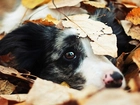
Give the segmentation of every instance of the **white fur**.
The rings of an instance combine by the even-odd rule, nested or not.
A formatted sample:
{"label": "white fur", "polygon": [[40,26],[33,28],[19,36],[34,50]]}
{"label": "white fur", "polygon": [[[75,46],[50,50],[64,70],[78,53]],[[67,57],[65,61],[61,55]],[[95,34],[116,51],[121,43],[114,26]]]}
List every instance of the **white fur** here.
{"label": "white fur", "polygon": [[[59,51],[62,47],[62,45],[66,45],[65,44],[63,40],[67,37],[71,35],[77,35],[78,36],[77,30],[73,28],[68,28],[63,31],[60,31],[60,33],[58,33],[58,38],[56,38],[55,43],[55,49],[56,47]],[[55,54],[53,51],[53,54],[50,56],[54,59],[52,60],[55,60],[59,58],[59,54],[56,52]]]}
{"label": "white fur", "polygon": [[[82,40],[84,48],[85,48],[87,56],[83,61],[79,67],[76,72],[78,73],[79,72],[85,77],[86,81],[85,87],[86,86],[90,85],[92,84],[100,89],[101,88],[105,87],[105,82],[104,84],[103,79],[105,75],[107,72],[116,71],[120,73],[121,74],[123,74],[119,71],[120,70],[116,68],[105,56],[97,55],[94,54],[92,50],[88,39],[83,38]],[[122,86],[120,87],[124,88],[125,86],[125,80],[123,77]]]}

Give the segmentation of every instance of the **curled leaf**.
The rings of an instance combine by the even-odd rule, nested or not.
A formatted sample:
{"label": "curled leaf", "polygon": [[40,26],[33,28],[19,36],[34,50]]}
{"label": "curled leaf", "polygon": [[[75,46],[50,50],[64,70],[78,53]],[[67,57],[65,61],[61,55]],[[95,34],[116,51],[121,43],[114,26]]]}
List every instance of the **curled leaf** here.
{"label": "curled leaf", "polygon": [[97,21],[95,21],[89,18],[89,15],[85,14],[81,14],[79,15],[69,16],[68,19],[62,21],[63,26],[66,27],[72,27],[78,30],[79,36],[80,37],[89,37],[91,40],[91,45],[94,53],[100,55],[109,55],[115,57],[117,56],[116,37],[113,33],[112,28],[108,26],[101,22]]}
{"label": "curled leaf", "polygon": [[49,2],[51,0],[22,0],[22,4],[27,8],[32,9],[38,6]]}

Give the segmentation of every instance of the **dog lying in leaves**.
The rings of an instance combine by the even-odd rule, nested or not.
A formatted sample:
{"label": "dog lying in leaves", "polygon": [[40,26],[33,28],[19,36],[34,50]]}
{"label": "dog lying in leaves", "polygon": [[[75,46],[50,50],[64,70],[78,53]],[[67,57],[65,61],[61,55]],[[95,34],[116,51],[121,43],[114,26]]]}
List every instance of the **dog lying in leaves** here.
{"label": "dog lying in leaves", "polygon": [[[7,34],[0,42],[0,55],[5,55],[11,53],[14,58],[15,65],[11,66],[18,70],[25,69],[31,72],[32,74],[44,79],[52,81],[56,83],[61,83],[65,81],[72,88],[78,89],[82,89],[86,86],[93,85],[100,89],[106,87],[108,88],[113,87],[117,88],[120,87],[125,88],[125,81],[124,77],[120,71],[111,63],[107,57],[100,55],[95,55],[92,50],[90,43],[89,38],[82,38],[78,37],[76,29],[72,28],[59,29],[54,26],[46,26],[38,24],[32,23],[27,23],[15,29]],[[117,35],[118,41],[117,46],[118,44],[119,54],[123,51],[122,47],[128,43],[128,39],[125,35],[124,31],[115,18],[115,13],[114,15],[115,8],[111,7],[112,12],[107,9],[97,9],[92,16],[99,17],[95,20],[103,22],[112,27],[113,31]],[[104,18],[99,16],[105,14]]]}

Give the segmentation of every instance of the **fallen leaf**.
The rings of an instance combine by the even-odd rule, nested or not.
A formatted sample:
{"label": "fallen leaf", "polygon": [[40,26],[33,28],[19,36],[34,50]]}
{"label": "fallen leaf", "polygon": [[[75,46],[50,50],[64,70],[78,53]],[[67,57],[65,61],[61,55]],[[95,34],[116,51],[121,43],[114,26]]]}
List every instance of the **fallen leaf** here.
{"label": "fallen leaf", "polygon": [[5,32],[1,33],[0,34],[0,40],[5,36]]}
{"label": "fallen leaf", "polygon": [[105,8],[106,7],[106,3],[104,3],[93,1],[83,1],[84,4],[88,4],[94,7],[101,8]]}
{"label": "fallen leaf", "polygon": [[0,80],[0,95],[4,94],[8,94],[6,95],[10,94],[15,90],[16,86],[11,83],[7,80]]}
{"label": "fallen leaf", "polygon": [[135,79],[133,78],[131,78],[128,84],[129,88],[130,86],[130,90],[131,92],[135,92],[139,91],[139,88],[137,84]]}
{"label": "fallen leaf", "polygon": [[140,41],[140,25],[133,25],[130,29],[128,34],[134,39],[136,39]]}
{"label": "fallen leaf", "polygon": [[55,24],[56,26],[59,22],[59,21],[53,17],[49,14],[48,14],[45,19],[46,20],[49,22],[51,22]]}
{"label": "fallen leaf", "polygon": [[26,105],[41,105],[39,104],[44,105],[56,105],[60,104],[65,101],[71,99],[73,93],[74,94],[78,94],[81,92],[79,91],[74,89],[68,88],[64,86],[62,86],[58,84],[54,83],[50,81],[44,80],[38,78],[34,83],[33,86],[29,92],[27,96],[26,103]]}
{"label": "fallen leaf", "polygon": [[140,48],[139,48],[135,50],[133,55],[132,58],[133,60],[137,65],[140,70]]}
{"label": "fallen leaf", "polygon": [[132,25],[134,24],[129,21],[125,20],[124,20],[122,21],[121,22],[121,23],[125,31],[125,32],[127,35],[132,37],[132,39],[135,39],[140,40],[140,25]]}
{"label": "fallen leaf", "polygon": [[68,87],[70,87],[66,82],[62,82],[60,85]]}
{"label": "fallen leaf", "polygon": [[49,2],[50,1],[52,0],[22,0],[21,3],[22,1],[22,5],[23,5],[27,8],[32,9],[38,6]]}
{"label": "fallen leaf", "polygon": [[126,20],[127,20],[131,22],[135,25],[136,25],[140,24],[140,13],[139,15],[140,11],[140,7],[132,9],[128,14],[127,13]]}
{"label": "fallen leaf", "polygon": [[122,25],[124,30],[127,35],[129,35],[129,31],[130,29],[133,24],[129,21],[125,20],[121,20],[120,23],[121,21],[121,25]]}
{"label": "fallen leaf", "polygon": [[10,53],[9,53],[5,55],[1,55],[0,58],[0,64],[4,66],[12,66],[16,65],[15,61],[14,60],[15,57]]}
{"label": "fallen leaf", "polygon": [[26,102],[20,102],[22,103],[13,104],[16,105],[26,105]]}
{"label": "fallen leaf", "polygon": [[116,35],[113,34],[111,27],[108,26],[101,22],[92,20],[93,19],[89,19],[89,15],[85,14],[81,14],[79,15],[70,16],[66,19],[68,20],[62,20],[62,23],[64,27],[72,27],[76,29],[77,29],[78,33],[79,33],[79,37],[89,37],[91,40],[91,45],[94,53],[100,55],[109,55],[113,57],[117,57],[117,49],[116,42],[117,44]]}
{"label": "fallen leaf", "polygon": [[133,7],[140,6],[140,1],[138,0],[120,0],[121,2],[122,3],[128,7]]}
{"label": "fallen leaf", "polygon": [[[9,101],[22,102],[26,100],[27,96],[27,94],[13,94],[11,95],[0,95],[0,97],[1,97]],[[1,105],[1,104],[0,103],[0,105]]]}
{"label": "fallen leaf", "polygon": [[[57,8],[69,6],[74,6],[78,5],[81,1],[85,1],[83,0],[51,0],[48,4],[47,4],[49,8],[56,9],[57,6]],[[53,1],[55,2],[53,3],[52,1]],[[55,6],[56,4],[56,8]],[[54,6],[54,4],[55,4],[55,5]]]}
{"label": "fallen leaf", "polygon": [[47,26],[53,26],[58,24],[60,22],[58,20],[54,18],[49,14],[45,17],[47,18],[43,18],[35,20],[27,20],[22,24],[25,24],[29,22],[36,23],[37,24],[41,24]]}
{"label": "fallen leaf", "polygon": [[[138,93],[132,93],[134,94],[130,93],[132,94],[126,92],[126,91],[119,89],[106,89],[104,90],[97,93],[99,94],[94,94],[91,96],[89,97],[91,98],[87,98],[83,104],[83,102],[78,105],[94,105],[92,104],[99,105],[105,105],[103,104],[110,105],[139,105],[140,101],[138,97],[140,96],[140,94]],[[80,99],[79,102],[83,100],[81,99]]]}
{"label": "fallen leaf", "polygon": [[123,52],[117,59],[116,63],[116,67],[122,72],[123,72],[124,66],[124,60],[126,53]]}
{"label": "fallen leaf", "polygon": [[1,97],[0,98],[0,105],[8,105],[8,101],[5,99]]}
{"label": "fallen leaf", "polygon": [[16,86],[16,87],[13,93],[19,93],[17,92],[27,93],[32,86],[32,85],[34,81],[35,77],[33,77],[33,76],[28,73],[30,72],[24,73],[20,73],[16,70],[15,69],[6,67],[0,66],[0,78],[3,80],[7,80],[11,83]]}

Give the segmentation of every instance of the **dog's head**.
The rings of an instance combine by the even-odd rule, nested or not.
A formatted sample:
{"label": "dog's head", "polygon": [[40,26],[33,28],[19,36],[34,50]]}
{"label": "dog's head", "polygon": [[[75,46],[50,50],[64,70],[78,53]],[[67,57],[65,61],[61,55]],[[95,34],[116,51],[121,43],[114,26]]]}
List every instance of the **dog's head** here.
{"label": "dog's head", "polygon": [[97,88],[110,87],[124,87],[125,85],[125,81],[123,76],[119,70],[104,56],[96,55],[93,52],[91,48],[89,39],[87,38],[82,38],[78,37],[78,34],[76,29],[70,28],[62,30],[49,26],[44,26],[31,23],[28,23],[8,34],[0,41],[0,55],[5,54],[11,52],[15,58],[16,64],[15,68],[26,69],[30,71],[31,71],[31,73],[36,75],[44,79],[50,80],[57,83],[65,82],[69,84],[71,88],[81,89],[86,86],[89,85],[93,85],[99,87]]}

